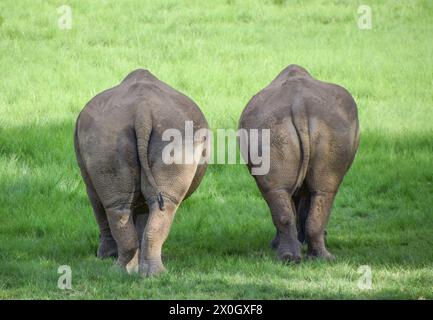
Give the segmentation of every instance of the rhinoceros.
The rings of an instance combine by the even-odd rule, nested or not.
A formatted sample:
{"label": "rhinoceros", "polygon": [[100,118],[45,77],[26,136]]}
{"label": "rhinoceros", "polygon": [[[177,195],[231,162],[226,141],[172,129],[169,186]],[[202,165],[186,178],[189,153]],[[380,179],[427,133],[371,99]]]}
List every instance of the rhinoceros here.
{"label": "rhinoceros", "polygon": [[[117,263],[128,272],[139,272],[145,276],[155,275],[165,270],[161,257],[162,246],[167,237],[176,211],[181,202],[195,191],[203,177],[206,169],[206,161],[195,161],[188,163],[168,163],[163,160],[164,149],[171,142],[163,137],[166,130],[177,130],[185,140],[182,145],[186,145],[186,129],[185,122],[191,122],[193,133],[208,128],[207,121],[197,105],[191,99],[159,80],[147,70],[139,69],[130,73],[120,84],[97,95],[89,101],[81,112],[76,122],[74,143],[77,159],[100,232],[100,241],[97,256],[101,258],[117,256]],[[206,155],[206,134],[199,141],[193,140],[193,148],[183,148],[184,152]]]}
{"label": "rhinoceros", "polygon": [[[253,175],[262,195],[268,204],[276,230],[276,235],[270,245],[277,250],[278,257],[283,261],[296,262],[301,261],[301,243],[306,241],[308,245],[308,257],[334,258],[325,245],[326,226],[329,218],[332,204],[343,178],[353,162],[359,143],[359,126],[356,103],[347,90],[340,86],[314,79],[306,69],[296,65],[288,65],[270,84],[255,95],[248,103],[242,113],[239,123],[239,128],[248,131],[252,129],[261,130],[270,129],[269,144],[260,149],[269,151],[269,171],[264,174]],[[249,160],[245,159],[250,170],[256,165]],[[242,138],[240,142],[250,146]]]}

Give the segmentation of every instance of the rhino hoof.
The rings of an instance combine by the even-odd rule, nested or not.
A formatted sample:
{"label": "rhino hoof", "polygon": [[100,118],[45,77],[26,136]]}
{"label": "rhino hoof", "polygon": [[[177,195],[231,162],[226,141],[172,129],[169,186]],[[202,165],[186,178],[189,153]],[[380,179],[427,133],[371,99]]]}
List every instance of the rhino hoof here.
{"label": "rhino hoof", "polygon": [[280,254],[279,255],[279,259],[284,262],[287,263],[292,263],[296,264],[300,263],[302,259],[300,255],[293,254],[289,252],[284,252]]}

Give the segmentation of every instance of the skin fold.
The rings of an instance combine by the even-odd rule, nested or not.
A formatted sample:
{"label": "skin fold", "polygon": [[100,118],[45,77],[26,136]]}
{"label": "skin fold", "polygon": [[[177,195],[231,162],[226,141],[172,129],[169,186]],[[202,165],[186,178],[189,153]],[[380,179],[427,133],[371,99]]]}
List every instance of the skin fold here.
{"label": "skin fold", "polygon": [[[205,173],[206,164],[165,164],[162,159],[162,150],[171,141],[162,141],[162,134],[167,129],[178,129],[185,139],[185,121],[193,121],[193,131],[208,128],[208,124],[198,106],[189,98],[159,80],[147,70],[138,69],[129,74],[120,84],[97,95],[87,103],[77,119],[74,139],[74,143],[77,159],[100,232],[100,242],[97,255],[100,259],[117,255],[117,263],[128,272],[139,272],[145,276],[155,275],[165,270],[161,258],[162,246],[167,237],[176,211],[181,202],[195,191]],[[192,152],[199,148],[203,155],[206,147],[203,142],[195,143]]]}
{"label": "skin fold", "polygon": [[[353,162],[359,143],[359,126],[356,103],[348,91],[337,85],[316,80],[303,67],[291,65],[286,68],[266,87],[258,93],[249,101],[240,118],[239,129],[270,129],[270,170],[266,175],[254,175],[257,184],[270,209],[273,222],[276,228],[276,235],[270,245],[277,250],[278,256],[281,260],[299,262],[301,258],[301,243],[306,241],[308,245],[307,256],[334,259],[325,246],[326,227],[333,201],[344,176]],[[245,159],[250,170],[254,166],[249,159]]]}

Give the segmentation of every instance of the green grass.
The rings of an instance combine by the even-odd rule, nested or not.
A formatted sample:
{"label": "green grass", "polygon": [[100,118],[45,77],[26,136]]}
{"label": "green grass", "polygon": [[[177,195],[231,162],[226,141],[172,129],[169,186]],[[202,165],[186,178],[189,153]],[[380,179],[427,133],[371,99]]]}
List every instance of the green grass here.
{"label": "green grass", "polygon": [[[239,298],[411,298],[433,298],[433,40],[433,1],[373,1],[229,1],[72,1],[73,23],[71,31],[57,28],[58,8],[64,1],[4,1],[0,2],[0,214],[0,298],[48,299],[105,298],[198,298],[202,299]],[[235,128],[241,112],[250,97],[270,82],[289,63],[301,64],[319,79],[341,84],[353,94],[358,104],[361,127],[361,145],[353,167],[346,177],[335,202],[329,227],[328,247],[338,257],[335,262],[306,261],[296,267],[280,264],[267,246],[275,231],[267,207],[245,167],[241,165],[211,165],[197,192],[182,204],[164,249],[165,263],[169,272],[157,278],[145,279],[120,273],[113,267],[113,262],[95,259],[98,232],[76,163],[72,141],[74,121],[84,104],[98,92],[114,85],[135,68],[146,67],[162,80],[190,96],[200,105],[212,128]],[[361,31],[357,27],[357,7],[369,3],[373,14],[373,29]],[[62,291],[57,288],[57,267],[71,265],[73,290]],[[373,290],[358,290],[358,267],[362,265],[372,266]]]}

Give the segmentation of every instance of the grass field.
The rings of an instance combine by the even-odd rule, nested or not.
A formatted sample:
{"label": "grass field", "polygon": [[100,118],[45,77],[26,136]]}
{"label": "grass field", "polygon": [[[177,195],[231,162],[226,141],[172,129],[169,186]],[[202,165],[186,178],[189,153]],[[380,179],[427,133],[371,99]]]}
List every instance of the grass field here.
{"label": "grass field", "polygon": [[[385,1],[239,1],[66,1],[72,7],[72,28],[64,31],[58,27],[58,8],[64,1],[4,1],[0,2],[0,209],[0,299],[47,299],[138,298],[142,299],[177,298],[219,299],[260,298],[356,298],[433,298],[433,0]],[[100,261],[95,256],[98,232],[78,169],[73,149],[73,126],[78,113],[87,101],[97,93],[116,84],[130,71],[141,66],[194,99],[202,109],[212,128],[235,128],[241,112],[250,97],[266,85],[287,65],[293,63],[302,65],[317,78],[342,85],[352,93],[358,104],[361,129],[361,143],[354,165],[346,177],[335,202],[328,230],[328,247],[338,258],[333,262],[307,261],[295,266],[282,265],[267,245],[275,233],[269,211],[254,182],[243,165],[211,165],[197,192],[181,206],[164,249],[165,264],[169,272],[157,278],[144,279],[119,273],[110,260]],[[58,268],[61,264],[72,267],[72,290],[57,289]],[[372,30],[359,30],[357,9],[363,3],[372,8]],[[372,290],[360,290],[357,285],[360,265],[369,265],[372,271]]]}

